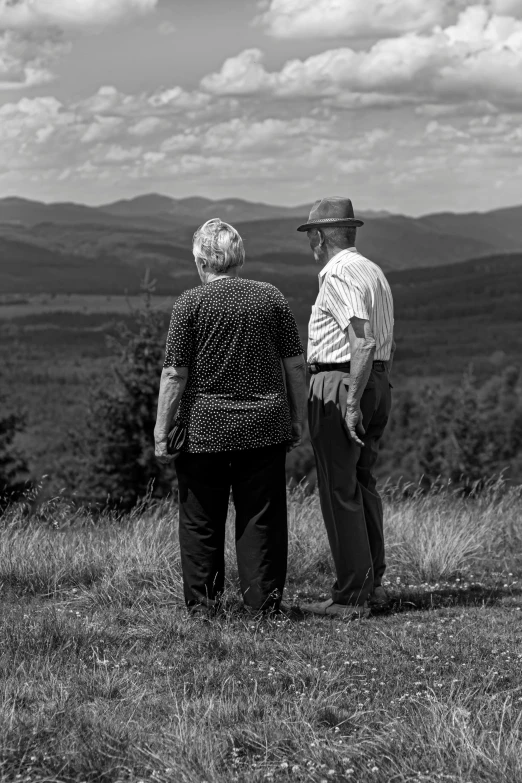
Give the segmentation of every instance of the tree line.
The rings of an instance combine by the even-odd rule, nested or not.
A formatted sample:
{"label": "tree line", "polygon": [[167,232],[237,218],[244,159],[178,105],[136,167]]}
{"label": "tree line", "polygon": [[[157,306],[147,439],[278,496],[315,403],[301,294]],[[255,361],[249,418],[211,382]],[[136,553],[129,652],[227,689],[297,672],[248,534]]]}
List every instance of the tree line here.
{"label": "tree line", "polygon": [[[70,434],[70,455],[60,477],[66,492],[82,504],[129,508],[146,495],[164,497],[175,490],[174,466],[159,466],[154,456],[153,432],[159,383],[164,353],[165,333],[165,315],[152,307],[153,282],[144,280],[144,305],[135,310],[130,324],[122,322],[118,337],[107,337],[113,358],[111,377],[98,382],[90,391],[83,423]],[[466,369],[457,385],[424,381],[395,393],[392,415],[381,448],[379,471],[381,478],[418,482],[427,489],[440,482],[467,485],[476,484],[504,471],[507,479],[522,484],[522,397],[519,368],[514,366],[497,367],[493,376],[479,384],[471,368]],[[0,409],[0,496],[4,503],[31,485],[32,477],[28,476],[27,460],[16,445],[17,435],[24,428],[24,416],[9,411],[5,403]],[[306,441],[288,457],[288,479],[294,482],[307,481],[312,488],[316,479],[312,445]]]}

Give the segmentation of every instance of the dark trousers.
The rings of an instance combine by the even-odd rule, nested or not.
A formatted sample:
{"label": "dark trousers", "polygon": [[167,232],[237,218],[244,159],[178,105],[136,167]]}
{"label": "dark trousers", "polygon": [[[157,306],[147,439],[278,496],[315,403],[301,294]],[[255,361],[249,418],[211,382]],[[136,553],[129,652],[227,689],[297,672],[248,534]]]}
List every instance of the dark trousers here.
{"label": "dark trousers", "polygon": [[231,488],[236,512],[235,535],[240,588],[245,604],[254,609],[268,609],[280,605],[286,577],[288,543],[285,470],[286,444],[279,444],[263,448],[214,453],[181,453],[176,461],[179,490],[179,534],[185,601],[189,608],[201,604],[211,607],[215,605],[224,589],[225,567],[224,557],[225,529]]}
{"label": "dark trousers", "polygon": [[375,587],[380,586],[385,569],[385,557],[382,501],[377,491],[373,470],[378,454],[379,442],[385,429],[391,408],[391,394],[388,371],[374,366],[360,401],[366,435],[362,438],[365,448],[358,447],[349,436],[344,420],[350,377],[348,373],[334,371],[322,372],[312,376],[309,399],[309,427],[316,459],[321,507],[334,562],[337,578],[332,590],[332,599],[339,604],[363,604]]}

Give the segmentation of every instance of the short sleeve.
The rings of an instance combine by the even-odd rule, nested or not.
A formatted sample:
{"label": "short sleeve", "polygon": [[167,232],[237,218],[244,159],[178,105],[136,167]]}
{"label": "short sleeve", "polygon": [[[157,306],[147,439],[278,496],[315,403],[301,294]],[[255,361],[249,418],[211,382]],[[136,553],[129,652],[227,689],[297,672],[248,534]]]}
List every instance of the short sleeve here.
{"label": "short sleeve", "polygon": [[326,287],[325,296],[325,304],[331,314],[337,322],[342,332],[348,328],[350,321],[353,317],[370,320],[370,315],[365,294],[358,282],[352,279],[347,275],[340,273],[329,274],[324,282]]}
{"label": "short sleeve", "polygon": [[274,296],[275,318],[275,339],[276,347],[281,358],[287,358],[300,355],[304,352],[295,318],[286,299],[278,289],[274,287],[273,290]]}
{"label": "short sleeve", "polygon": [[172,312],[166,345],[165,357],[163,367],[188,367],[191,361],[193,341],[192,310],[189,299],[183,295],[175,302]]}

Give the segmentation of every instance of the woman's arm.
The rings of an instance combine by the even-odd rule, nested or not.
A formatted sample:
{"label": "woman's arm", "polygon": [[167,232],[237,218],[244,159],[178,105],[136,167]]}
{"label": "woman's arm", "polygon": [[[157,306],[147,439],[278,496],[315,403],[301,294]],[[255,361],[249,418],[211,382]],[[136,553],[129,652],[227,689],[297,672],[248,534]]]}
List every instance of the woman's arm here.
{"label": "woman's arm", "polygon": [[154,431],[155,443],[155,453],[160,462],[168,462],[173,458],[167,454],[167,438],[188,380],[188,367],[171,367],[163,368],[161,376],[158,402],[156,423]]}
{"label": "woman's arm", "polygon": [[290,450],[301,444],[302,436],[303,424],[306,412],[307,398],[306,375],[306,366],[304,355],[302,355],[282,359],[285,373],[287,391],[290,407],[292,426],[292,440]]}

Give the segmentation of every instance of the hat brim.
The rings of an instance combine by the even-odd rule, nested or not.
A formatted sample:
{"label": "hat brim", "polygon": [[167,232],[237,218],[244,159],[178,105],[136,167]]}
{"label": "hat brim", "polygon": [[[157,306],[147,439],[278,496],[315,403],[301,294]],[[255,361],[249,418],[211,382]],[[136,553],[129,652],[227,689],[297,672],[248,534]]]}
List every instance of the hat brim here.
{"label": "hat brim", "polygon": [[296,231],[304,232],[314,228],[341,227],[359,227],[364,225],[364,221],[353,218],[340,219],[320,219],[316,221],[306,223],[298,227]]}

